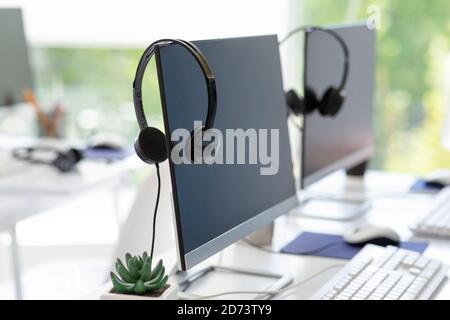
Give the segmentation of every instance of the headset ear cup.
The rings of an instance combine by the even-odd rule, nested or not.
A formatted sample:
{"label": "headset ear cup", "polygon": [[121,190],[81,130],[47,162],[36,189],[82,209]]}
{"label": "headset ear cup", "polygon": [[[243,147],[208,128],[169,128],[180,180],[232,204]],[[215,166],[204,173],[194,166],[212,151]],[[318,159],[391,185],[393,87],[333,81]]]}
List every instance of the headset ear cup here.
{"label": "headset ear cup", "polygon": [[311,113],[315,111],[315,109],[319,107],[319,102],[317,96],[314,91],[314,90],[310,89],[312,88],[306,87],[305,91],[304,112],[307,114]]}
{"label": "headset ear cup", "polygon": [[332,87],[325,92],[325,93],[320,104],[319,111],[321,115],[326,116],[335,116],[339,111],[345,99],[344,95],[342,95],[340,91]]}
{"label": "headset ear cup", "polygon": [[57,168],[60,172],[65,173],[71,171],[73,164],[72,159],[66,154],[62,153],[58,153],[57,158],[52,161],[52,165]]}
{"label": "headset ear cup", "polygon": [[82,152],[76,149],[70,149],[69,151],[65,152],[58,152],[56,159],[52,161],[52,165],[56,167],[60,172],[64,173],[72,171],[77,163],[82,160],[83,157]]}
{"label": "headset ear cup", "polygon": [[333,108],[331,108],[330,112],[330,116],[336,116],[340,111],[345,101],[345,95],[344,95],[339,92],[337,93],[335,100],[336,98],[334,105],[333,103]]}
{"label": "headset ear cup", "polygon": [[83,159],[83,154],[80,150],[72,148],[72,149],[69,150],[69,152],[73,158],[75,164],[79,162]]}
{"label": "headset ear cup", "polygon": [[134,143],[134,146],[136,153],[141,160],[148,164],[154,164],[163,162],[168,158],[168,154],[165,135],[159,130],[152,127],[148,127],[142,130],[141,130]]}
{"label": "headset ear cup", "polygon": [[74,165],[74,160],[72,156],[68,153],[58,152],[57,157],[52,161],[52,165],[57,168],[60,172],[64,173],[69,172],[73,169]]}
{"label": "headset ear cup", "polygon": [[296,116],[298,116],[304,113],[304,105],[303,101],[297,94],[294,90],[289,90],[285,95],[285,97],[288,108],[289,111]]}
{"label": "headset ear cup", "polygon": [[325,92],[319,104],[319,109],[318,107],[319,113],[323,116],[327,116],[329,107],[328,107],[330,103],[331,97],[333,94],[333,88],[328,88]]}

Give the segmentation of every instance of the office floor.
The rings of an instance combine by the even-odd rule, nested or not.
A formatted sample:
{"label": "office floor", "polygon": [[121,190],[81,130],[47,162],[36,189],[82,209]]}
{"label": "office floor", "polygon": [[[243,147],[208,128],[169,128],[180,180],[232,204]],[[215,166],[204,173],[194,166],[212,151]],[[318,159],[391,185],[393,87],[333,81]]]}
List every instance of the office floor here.
{"label": "office floor", "polygon": [[[18,225],[18,238],[22,249],[21,259],[25,273],[23,277],[25,299],[76,299],[105,281],[107,276],[118,235],[118,226],[124,219],[133,200],[135,191],[131,186],[121,190],[119,199],[120,207],[119,217],[115,214],[111,193],[107,190],[99,190],[74,199],[43,214],[25,220]],[[10,240],[8,235],[0,233],[0,299],[14,299],[14,287],[12,279],[10,249],[9,251]]]}

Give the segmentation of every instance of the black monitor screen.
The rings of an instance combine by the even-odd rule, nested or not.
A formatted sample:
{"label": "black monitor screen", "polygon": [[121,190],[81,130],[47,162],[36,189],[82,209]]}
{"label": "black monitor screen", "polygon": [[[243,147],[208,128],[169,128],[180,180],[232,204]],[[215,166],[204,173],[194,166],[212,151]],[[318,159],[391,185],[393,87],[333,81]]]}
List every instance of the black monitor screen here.
{"label": "black monitor screen", "polygon": [[[375,33],[364,25],[333,28],[336,33],[340,35],[347,45],[349,52],[349,71],[348,80],[344,89],[346,93],[346,100],[336,117],[325,117],[320,115],[318,111],[306,115],[304,121],[302,175],[303,186],[305,187],[336,170],[355,166],[368,159],[373,151],[373,135],[372,131],[374,78]],[[321,100],[326,89],[332,86],[338,87],[343,73],[344,53],[337,41],[328,34],[318,31],[307,32],[305,44],[305,86],[311,88]]]}
{"label": "black monitor screen", "polygon": [[28,58],[28,54],[27,45],[24,32],[24,28],[20,9],[0,9],[0,106],[7,106],[23,102],[22,95],[23,90],[30,89],[32,84],[30,64]]}
{"label": "black monitor screen", "polygon": [[[244,155],[246,160],[239,163],[237,145],[228,148],[233,139],[223,138],[223,164],[204,165],[178,164],[170,163],[172,180],[173,195],[181,268],[189,268],[241,238],[271,222],[280,215],[286,213],[297,204],[287,126],[286,109],[283,90],[279,51],[276,36],[260,36],[256,37],[200,41],[194,42],[204,54],[216,78],[218,103],[214,127],[218,129],[226,136],[226,131],[240,129],[248,133]],[[164,91],[163,104],[166,132],[172,134],[176,129],[185,128],[189,132],[193,130],[194,120],[205,121],[207,106],[207,96],[205,82],[200,68],[190,54],[181,46],[174,44],[161,47],[159,59],[159,81]],[[267,131],[267,151],[261,147],[261,139],[256,143],[249,143],[256,131],[258,135]],[[250,150],[258,146],[258,159],[255,164],[251,157]],[[272,155],[271,165],[261,157],[260,153]],[[277,138],[273,131],[278,131],[278,138],[272,144],[272,138]]]}

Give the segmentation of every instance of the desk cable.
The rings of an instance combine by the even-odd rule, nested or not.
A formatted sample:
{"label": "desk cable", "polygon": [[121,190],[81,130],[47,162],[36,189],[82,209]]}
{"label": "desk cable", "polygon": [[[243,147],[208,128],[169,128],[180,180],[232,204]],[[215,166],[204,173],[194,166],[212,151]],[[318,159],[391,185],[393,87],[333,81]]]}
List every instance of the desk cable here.
{"label": "desk cable", "polygon": [[301,281],[280,289],[272,291],[236,291],[224,292],[206,296],[197,296],[191,295],[193,300],[202,300],[211,299],[224,296],[242,294],[247,295],[251,295],[255,294],[256,295],[265,294],[269,295],[274,296],[290,291],[305,284],[328,271],[338,268],[344,267],[346,265],[340,264],[338,265],[333,265],[323,269],[320,271],[312,275]]}

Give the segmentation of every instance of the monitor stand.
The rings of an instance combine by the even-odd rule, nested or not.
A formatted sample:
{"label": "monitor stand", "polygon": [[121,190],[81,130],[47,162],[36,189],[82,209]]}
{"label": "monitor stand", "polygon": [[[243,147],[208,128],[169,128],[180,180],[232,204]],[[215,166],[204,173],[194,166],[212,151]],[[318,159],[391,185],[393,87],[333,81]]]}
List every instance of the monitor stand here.
{"label": "monitor stand", "polygon": [[[289,276],[257,270],[253,270],[242,268],[234,268],[218,266],[214,265],[197,270],[189,271],[179,271],[176,263],[174,257],[170,256],[169,260],[172,267],[169,273],[171,277],[179,287],[179,297],[182,299],[188,299],[195,298],[192,293],[186,291],[197,285],[201,286],[202,284],[207,287],[219,288],[218,292],[207,292],[198,296],[208,296],[212,294],[228,291],[248,291],[249,289],[257,291],[276,291],[285,287],[292,283],[293,278]],[[254,241],[258,245],[264,245],[271,244],[273,235],[274,225],[273,223],[247,236],[250,241]],[[238,283],[238,288],[234,287],[229,290],[223,289],[215,283],[211,286],[207,285],[215,275],[222,275],[221,279],[228,277],[230,281],[223,283],[226,285]],[[252,282],[260,284],[262,281],[267,285],[262,288],[250,288],[248,284]],[[267,294],[259,295],[255,295],[254,299],[269,299],[275,296]],[[221,251],[219,261],[220,262],[223,251]],[[221,298],[230,298],[228,295]],[[172,201],[172,213],[174,213]],[[245,295],[244,299],[250,298]]]}
{"label": "monitor stand", "polygon": [[[200,298],[203,296],[207,296],[225,292],[259,291],[277,291],[289,285],[292,281],[291,277],[273,273],[243,268],[233,268],[218,266],[210,266],[194,272],[187,272],[177,271],[175,275],[175,279],[178,285],[180,293],[179,296],[186,299],[194,298]],[[265,300],[273,298],[276,294],[254,294],[252,298],[255,300]],[[248,300],[252,296],[246,295],[244,296],[236,294],[233,296]],[[224,299],[229,299],[233,297],[231,296],[222,296],[217,298]],[[209,289],[206,291],[202,291],[202,286]],[[209,288],[215,288],[215,291],[210,291]]]}
{"label": "monitor stand", "polygon": [[310,218],[340,221],[349,221],[354,220],[364,215],[372,206],[371,202],[366,200],[360,200],[342,199],[329,197],[311,196],[303,199],[299,208],[294,211],[295,213],[301,216]]}
{"label": "monitor stand", "polygon": [[[335,196],[308,195],[307,193],[301,201],[299,208],[295,209],[293,213],[309,218],[329,220],[340,221],[349,221],[354,220],[364,215],[367,211],[371,209],[372,205],[371,201],[364,199],[351,199]],[[363,178],[367,169],[368,161],[362,163],[346,170],[347,179]],[[349,180],[348,179],[346,187],[348,187]]]}
{"label": "monitor stand", "polygon": [[364,162],[346,170],[347,176],[352,177],[364,177],[366,171],[369,163],[369,161],[366,161]]}
{"label": "monitor stand", "polygon": [[[188,297],[193,295],[187,291],[194,287],[203,285],[207,287],[212,287],[207,284],[214,284],[214,287],[221,288],[220,292],[231,291],[277,291],[287,286],[292,282],[292,278],[288,276],[259,270],[240,268],[234,268],[218,266],[210,266],[193,272],[185,272],[177,271],[176,274],[179,290]],[[273,223],[247,236],[246,239],[256,246],[263,246],[272,244],[274,225]],[[275,294],[254,294],[253,299],[260,300],[273,298]],[[199,296],[209,295],[215,293],[204,293]],[[222,286],[233,285],[227,289]],[[249,299],[248,295],[240,298]],[[251,287],[254,283],[254,288]],[[223,298],[230,298],[228,297],[220,297]]]}
{"label": "monitor stand", "polygon": [[274,223],[272,223],[268,225],[247,236],[245,239],[250,242],[258,246],[268,246],[272,245],[274,230]]}

